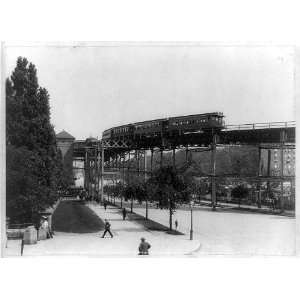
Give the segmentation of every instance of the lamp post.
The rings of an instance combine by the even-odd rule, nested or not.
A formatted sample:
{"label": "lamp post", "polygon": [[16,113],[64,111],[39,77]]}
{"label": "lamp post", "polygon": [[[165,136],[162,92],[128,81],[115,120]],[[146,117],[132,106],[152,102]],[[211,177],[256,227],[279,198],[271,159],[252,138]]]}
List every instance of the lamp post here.
{"label": "lamp post", "polygon": [[191,199],[190,204],[191,219],[190,234],[190,240],[193,240],[193,209],[194,201],[192,200]]}

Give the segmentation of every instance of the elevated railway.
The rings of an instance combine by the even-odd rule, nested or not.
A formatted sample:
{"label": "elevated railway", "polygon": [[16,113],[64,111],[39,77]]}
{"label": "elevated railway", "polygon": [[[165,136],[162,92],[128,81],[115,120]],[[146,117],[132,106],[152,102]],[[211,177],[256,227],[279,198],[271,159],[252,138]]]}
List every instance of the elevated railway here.
{"label": "elevated railway", "polygon": [[[226,145],[251,145],[257,147],[258,151],[259,161],[257,176],[250,178],[258,183],[258,189],[261,181],[273,181],[281,183],[281,193],[280,204],[283,210],[284,203],[283,194],[283,181],[294,181],[294,176],[284,176],[283,171],[284,167],[283,154],[284,149],[295,149],[295,121],[230,125],[225,125],[222,113],[204,114],[179,117],[141,122],[112,128],[104,131],[102,140],[90,139],[82,141],[75,141],[73,145],[73,159],[84,161],[85,177],[96,183],[96,189],[99,194],[101,181],[101,197],[103,197],[103,177],[107,174],[117,172],[135,172],[147,174],[152,173],[153,152],[160,152],[160,162],[162,167],[164,151],[173,151],[172,160],[175,168],[175,152],[179,149],[185,149],[187,158],[189,151],[211,151],[211,170],[210,175],[212,187],[212,208],[215,209],[216,203],[216,179],[221,178],[216,173],[216,148]],[[262,149],[270,150],[277,149],[281,152],[281,164],[279,176],[261,175],[259,169]],[[137,171],[126,167],[133,158],[136,162]],[[146,169],[146,157],[149,150],[151,157],[150,168]],[[89,185],[88,179],[86,180],[86,189]],[[141,169],[141,160],[145,167]],[[105,169],[111,171],[105,173]]]}

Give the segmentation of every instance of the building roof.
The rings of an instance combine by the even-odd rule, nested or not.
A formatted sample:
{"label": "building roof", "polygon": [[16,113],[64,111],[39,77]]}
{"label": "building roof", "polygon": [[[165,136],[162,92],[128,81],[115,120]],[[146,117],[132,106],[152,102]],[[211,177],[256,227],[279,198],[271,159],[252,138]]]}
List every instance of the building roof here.
{"label": "building roof", "polygon": [[75,140],[75,139],[72,135],[67,132],[63,130],[64,131],[59,132],[61,133],[56,134],[56,138],[59,139],[70,139]]}

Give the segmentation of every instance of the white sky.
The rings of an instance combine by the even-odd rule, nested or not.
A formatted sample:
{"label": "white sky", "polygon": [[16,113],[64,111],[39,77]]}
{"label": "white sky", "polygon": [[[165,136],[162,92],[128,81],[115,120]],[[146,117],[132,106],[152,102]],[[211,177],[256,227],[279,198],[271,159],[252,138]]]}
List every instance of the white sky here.
{"label": "white sky", "polygon": [[245,123],[294,120],[294,52],[292,47],[260,46],[212,46],[154,45],[120,44],[119,46],[107,44],[88,46],[82,45],[76,46],[6,46],[6,76],[10,75],[15,66],[17,57],[24,56],[36,65],[38,72],[39,84],[47,89],[50,95],[51,117],[57,133],[63,129],[78,139],[84,139],[91,135],[99,138],[104,130],[113,126],[134,122],[169,116],[221,111],[226,115],[226,124],[240,124]]}

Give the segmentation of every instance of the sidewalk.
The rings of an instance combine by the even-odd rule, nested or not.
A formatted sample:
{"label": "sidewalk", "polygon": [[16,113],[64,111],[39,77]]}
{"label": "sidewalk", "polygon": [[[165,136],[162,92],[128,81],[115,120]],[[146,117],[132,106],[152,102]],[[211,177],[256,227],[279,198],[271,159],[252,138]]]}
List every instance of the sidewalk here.
{"label": "sidewalk", "polygon": [[[196,240],[190,241],[188,235],[170,235],[163,231],[148,230],[139,222],[131,221],[122,219],[121,210],[112,206],[108,206],[106,211],[100,204],[92,203],[88,203],[87,206],[92,210],[104,221],[105,218],[109,220],[114,237],[112,238],[107,234],[105,238],[101,238],[102,231],[94,233],[73,233],[55,232],[55,238],[41,241],[34,245],[25,245],[24,249],[23,256],[41,256],[48,255],[52,256],[71,255],[83,255],[93,257],[140,257],[137,250],[141,237],[145,237],[151,245],[150,253],[149,257],[174,256],[182,256],[191,255],[200,249],[200,241]],[[12,246],[18,244],[14,243],[9,245],[5,256],[15,256],[15,253],[20,253]]]}

